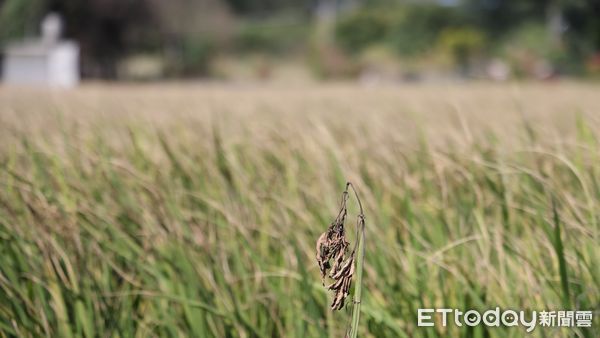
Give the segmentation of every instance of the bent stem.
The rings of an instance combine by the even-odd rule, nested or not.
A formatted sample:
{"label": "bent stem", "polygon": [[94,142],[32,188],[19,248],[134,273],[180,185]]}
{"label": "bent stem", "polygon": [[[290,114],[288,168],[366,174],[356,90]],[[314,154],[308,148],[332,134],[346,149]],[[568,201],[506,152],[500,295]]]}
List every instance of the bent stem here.
{"label": "bent stem", "polygon": [[362,277],[364,258],[364,242],[365,238],[364,227],[364,217],[359,215],[360,239],[357,239],[358,243],[358,258],[356,268],[356,281],[353,299],[353,306],[352,319],[350,331],[350,338],[356,338],[358,334],[358,329],[360,317],[361,298],[362,284]]}
{"label": "bent stem", "polygon": [[356,191],[350,182],[348,182],[346,187],[350,186],[354,192],[360,208],[360,213],[357,220],[357,233],[356,242],[358,254],[356,264],[356,279],[353,300],[353,309],[350,330],[350,334],[346,337],[355,338],[358,336],[358,332],[360,317],[362,286],[362,280],[365,246],[365,218],[364,216],[361,202]]}

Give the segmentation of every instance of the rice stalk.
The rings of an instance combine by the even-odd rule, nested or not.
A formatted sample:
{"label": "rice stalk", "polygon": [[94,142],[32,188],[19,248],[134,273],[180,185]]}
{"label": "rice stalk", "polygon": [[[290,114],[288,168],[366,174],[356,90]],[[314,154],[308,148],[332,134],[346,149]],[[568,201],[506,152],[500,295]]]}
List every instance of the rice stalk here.
{"label": "rice stalk", "polygon": [[[365,217],[363,211],[362,204],[354,187],[350,182],[346,182],[346,187],[342,195],[342,201],[338,215],[326,231],[318,238],[316,247],[317,253],[317,260],[321,273],[322,283],[325,287],[325,279],[329,270],[329,278],[334,281],[326,288],[333,291],[334,295],[331,310],[339,310],[343,308],[346,300],[350,293],[350,288],[355,271],[356,273],[356,284],[354,292],[352,319],[349,330],[349,336],[347,330],[346,337],[357,337],[360,314],[360,309],[362,282],[362,271],[364,260],[364,237]],[[346,241],[344,224],[347,214],[348,187],[352,188],[360,208],[360,212],[357,217],[356,232],[356,241],[354,247],[348,256],[347,254],[349,243],[350,242]],[[355,262],[355,256],[358,248],[358,261]]]}

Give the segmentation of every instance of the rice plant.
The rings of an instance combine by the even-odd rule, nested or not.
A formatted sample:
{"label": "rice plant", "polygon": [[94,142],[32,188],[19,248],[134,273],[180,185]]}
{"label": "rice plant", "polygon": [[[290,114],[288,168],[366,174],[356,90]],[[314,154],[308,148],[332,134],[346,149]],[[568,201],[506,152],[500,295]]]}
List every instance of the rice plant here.
{"label": "rice plant", "polygon": [[[0,337],[344,337],[349,321],[359,337],[597,337],[600,298],[599,241],[600,183],[599,118],[598,84],[562,83],[558,84],[422,85],[371,89],[339,84],[306,87],[232,87],[216,85],[87,86],[72,92],[52,92],[4,88],[0,89]],[[592,328],[539,328],[528,334],[520,327],[417,326],[417,309],[430,307],[485,310],[495,307],[529,310],[595,310]],[[356,235],[352,224],[337,245],[357,248],[351,286],[346,279],[334,292],[322,287],[314,243],[341,208],[335,197],[349,180],[356,186],[367,218]],[[331,311],[332,293],[340,291],[345,305],[340,311]],[[347,198],[349,215],[361,213],[356,198]]]}

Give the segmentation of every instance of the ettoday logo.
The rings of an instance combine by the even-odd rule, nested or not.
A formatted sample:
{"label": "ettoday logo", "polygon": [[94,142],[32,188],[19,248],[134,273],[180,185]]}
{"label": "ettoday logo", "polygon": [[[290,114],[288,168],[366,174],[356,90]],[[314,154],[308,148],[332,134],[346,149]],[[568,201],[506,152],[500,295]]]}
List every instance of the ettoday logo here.
{"label": "ettoday logo", "polygon": [[[443,308],[437,309],[418,309],[418,326],[423,327],[431,327],[436,325],[447,326],[449,321],[453,321],[455,325],[459,327],[484,325],[490,327],[498,327],[502,325],[507,327],[518,326],[524,326],[527,332],[533,331],[538,325],[549,327],[591,327],[592,319],[592,311],[532,311],[528,314],[524,311],[507,310],[501,311],[499,307],[481,313],[476,310],[463,311],[456,309]],[[441,319],[441,323],[434,318],[437,314]]]}

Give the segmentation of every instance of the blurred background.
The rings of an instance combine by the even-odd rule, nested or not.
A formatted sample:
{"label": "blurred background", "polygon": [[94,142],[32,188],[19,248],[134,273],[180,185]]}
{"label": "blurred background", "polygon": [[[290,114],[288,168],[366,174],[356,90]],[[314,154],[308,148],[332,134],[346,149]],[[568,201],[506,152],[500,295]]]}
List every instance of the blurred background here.
{"label": "blurred background", "polygon": [[[327,0],[0,0],[0,47],[2,79],[0,87],[0,337],[343,337],[354,301],[342,311],[329,311],[332,295],[322,284],[315,256],[315,242],[338,213],[341,192],[348,179],[357,187],[367,219],[366,249],[359,329],[360,338],[410,337],[521,338],[527,334],[523,327],[450,326],[418,327],[417,315],[420,308],[475,309],[482,313],[495,308],[531,311],[593,311],[592,327],[538,327],[529,337],[600,337],[600,80],[600,39],[600,0],[439,0],[435,1]],[[351,199],[346,227],[349,242],[355,244],[356,202]],[[50,90],[46,87],[76,87],[72,90]]]}
{"label": "blurred background", "polygon": [[[490,79],[499,81],[518,78],[547,80],[559,77],[598,78],[600,72],[600,2],[592,0],[524,0],[520,1],[486,0],[175,0],[168,1],[151,0],[0,0],[0,48],[2,52],[5,78],[15,65],[6,61],[14,54],[31,56],[36,42],[32,39],[53,34],[74,44],[79,52],[74,72],[84,79],[139,81],[190,78],[231,80],[276,80],[353,79],[366,82],[433,81],[452,79]],[[60,17],[61,33],[42,32],[41,25],[51,12],[52,21]]]}

